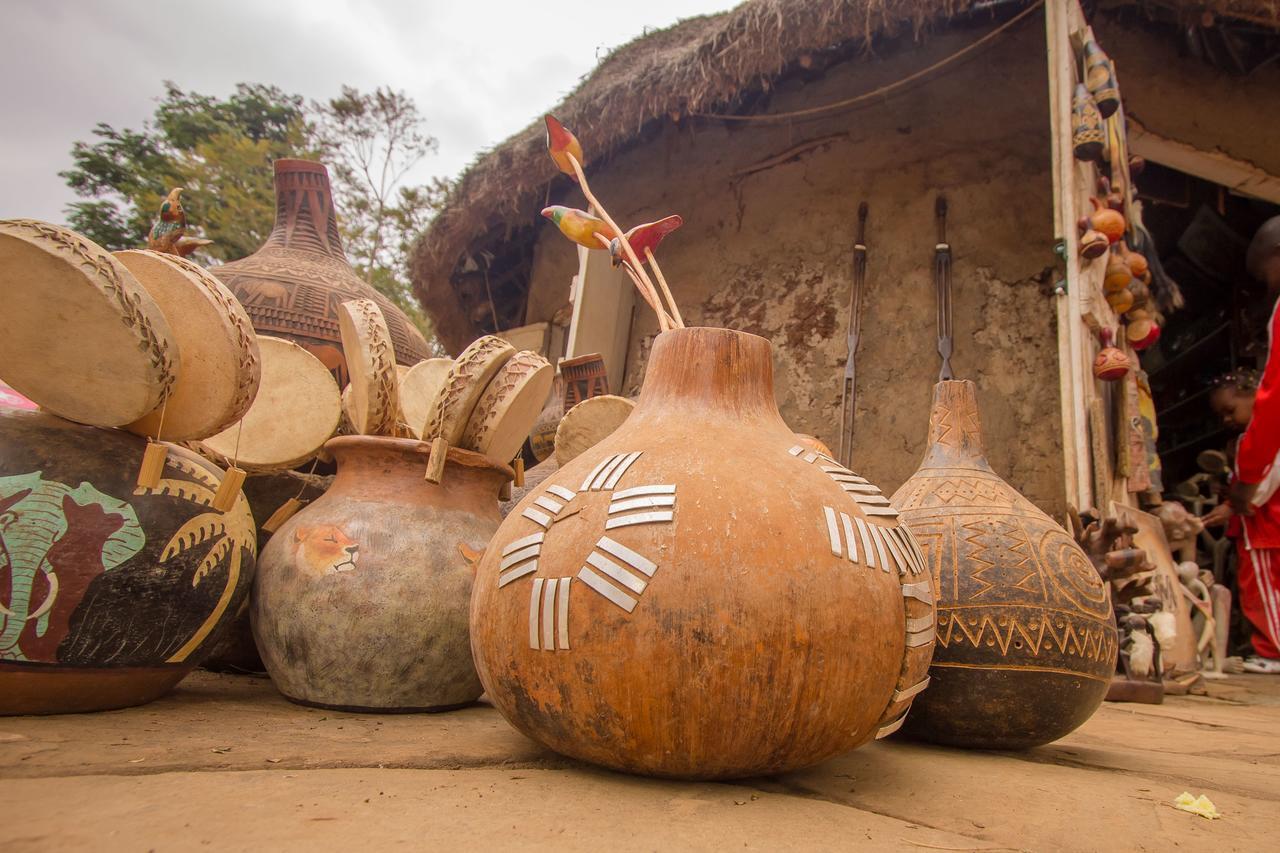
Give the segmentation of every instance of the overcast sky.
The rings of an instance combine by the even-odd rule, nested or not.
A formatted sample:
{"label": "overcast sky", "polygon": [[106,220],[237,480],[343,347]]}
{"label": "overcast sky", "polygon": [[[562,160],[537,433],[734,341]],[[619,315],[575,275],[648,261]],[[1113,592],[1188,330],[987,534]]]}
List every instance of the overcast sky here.
{"label": "overcast sky", "polygon": [[[0,0],[0,218],[23,216],[62,222],[64,206],[75,198],[56,173],[70,166],[69,152],[74,140],[88,140],[96,122],[137,129],[152,114],[164,80],[207,95],[226,96],[238,82],[270,83],[309,99],[328,98],[344,83],[366,90],[384,84],[413,96],[440,145],[439,154],[426,160],[414,178],[457,174],[482,149],[500,142],[562,99],[608,50],[650,29],[665,27],[684,17],[732,8],[737,0],[646,0],[640,3],[555,4],[541,0],[366,0],[209,0],[183,4],[131,0]],[[555,9],[575,10],[562,20]]]}

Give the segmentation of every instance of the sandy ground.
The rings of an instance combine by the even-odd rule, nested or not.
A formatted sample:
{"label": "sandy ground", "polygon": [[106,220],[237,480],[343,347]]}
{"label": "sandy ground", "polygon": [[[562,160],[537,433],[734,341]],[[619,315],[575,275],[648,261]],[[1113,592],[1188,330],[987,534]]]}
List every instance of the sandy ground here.
{"label": "sandy ground", "polygon": [[[1275,850],[1280,833],[1280,678],[1241,676],[1210,684],[1210,696],[1170,697],[1163,706],[1106,704],[1082,729],[1056,744],[1021,753],[975,753],[888,740],[800,773],[728,783],[672,783],[630,777],[585,766],[545,751],[512,730],[494,709],[484,704],[447,714],[392,716],[339,713],[299,707],[282,700],[266,679],[196,673],[167,698],[142,708],[86,715],[0,719],[0,785],[6,850],[326,850],[398,845],[407,848],[660,850],[664,849],[1085,850]],[[1172,800],[1184,790],[1207,794],[1225,815],[1215,822],[1173,809]]]}

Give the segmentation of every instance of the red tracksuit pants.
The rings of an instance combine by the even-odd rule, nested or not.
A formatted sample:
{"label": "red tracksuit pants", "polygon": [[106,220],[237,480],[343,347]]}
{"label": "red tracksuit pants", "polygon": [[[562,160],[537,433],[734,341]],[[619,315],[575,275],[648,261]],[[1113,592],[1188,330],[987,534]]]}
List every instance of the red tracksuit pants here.
{"label": "red tracksuit pants", "polygon": [[1264,658],[1280,659],[1280,548],[1246,549],[1243,537],[1238,543],[1238,582],[1240,607],[1253,627],[1252,643],[1256,654]]}

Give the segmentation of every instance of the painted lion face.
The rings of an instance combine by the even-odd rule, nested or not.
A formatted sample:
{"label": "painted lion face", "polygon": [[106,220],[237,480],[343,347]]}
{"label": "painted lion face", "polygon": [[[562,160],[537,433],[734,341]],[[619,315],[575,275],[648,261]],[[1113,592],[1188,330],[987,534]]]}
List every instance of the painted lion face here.
{"label": "painted lion face", "polygon": [[300,527],[295,531],[296,553],[299,562],[318,574],[333,572],[344,572],[354,570],[359,556],[359,545],[335,525],[320,525],[312,527]]}

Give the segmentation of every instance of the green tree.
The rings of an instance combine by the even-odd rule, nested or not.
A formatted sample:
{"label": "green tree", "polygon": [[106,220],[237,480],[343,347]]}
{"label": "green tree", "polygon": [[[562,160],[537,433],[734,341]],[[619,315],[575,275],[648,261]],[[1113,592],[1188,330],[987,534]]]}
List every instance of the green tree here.
{"label": "green tree", "polygon": [[345,86],[338,97],[308,106],[300,97],[262,84],[240,84],[225,100],[187,91],[167,82],[152,118],[138,131],[97,124],[91,142],[75,142],[72,151],[74,167],[60,174],[84,201],[73,203],[66,212],[70,226],[111,250],[142,245],[169,187],[184,186],[183,202],[194,235],[215,241],[203,251],[211,258],[229,262],[252,253],[268,236],[274,220],[273,160],[284,156],[320,159],[330,167],[347,256],[361,276],[400,307],[431,341],[430,325],[412,293],[408,265],[411,244],[437,211],[449,186],[442,178],[421,186],[407,184],[408,173],[438,147],[415,104],[405,93],[380,88],[368,94]]}
{"label": "green tree", "polygon": [[326,154],[344,214],[343,228],[348,256],[362,277],[399,306],[431,339],[427,320],[412,293],[408,268],[411,243],[439,209],[449,184],[440,177],[425,185],[407,185],[408,174],[428,155],[438,151],[438,140],[426,131],[425,121],[414,102],[406,93],[381,87],[367,93],[344,85],[339,96],[312,106],[317,137]]}
{"label": "green tree", "polygon": [[66,212],[70,226],[111,250],[142,245],[166,193],[171,186],[184,186],[183,202],[195,232],[215,242],[205,250],[209,256],[226,261],[252,253],[269,232],[275,214],[271,161],[282,156],[314,156],[318,150],[302,99],[269,85],[240,84],[226,100],[184,91],[168,81],[152,118],[140,132],[100,123],[93,129],[94,142],[76,142],[72,148],[73,168],[60,173],[72,189],[87,201],[73,203]]}

